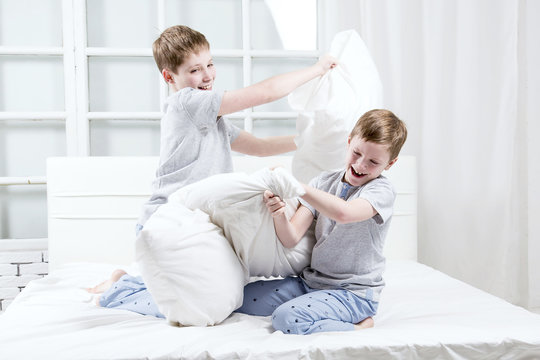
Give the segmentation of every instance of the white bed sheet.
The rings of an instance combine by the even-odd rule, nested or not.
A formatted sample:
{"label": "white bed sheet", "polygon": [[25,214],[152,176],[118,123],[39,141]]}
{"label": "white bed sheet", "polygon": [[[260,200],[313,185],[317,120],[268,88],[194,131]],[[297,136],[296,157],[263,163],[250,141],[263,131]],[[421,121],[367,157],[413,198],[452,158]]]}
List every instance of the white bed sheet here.
{"label": "white bed sheet", "polygon": [[44,278],[30,283],[0,318],[0,359],[221,359],[250,358],[279,359],[332,359],[351,358],[374,359],[540,359],[540,315],[534,314],[472,287],[424,265],[410,261],[394,261],[388,263],[386,274],[387,286],[384,290],[374,328],[355,332],[322,333],[304,336],[283,334],[272,330],[269,318],[234,314],[219,325],[212,327],[189,327],[181,328],[168,325],[167,321],[122,310],[98,308],[93,303],[93,297],[83,289],[108,277],[115,266],[109,264],[79,263],[65,265]]}

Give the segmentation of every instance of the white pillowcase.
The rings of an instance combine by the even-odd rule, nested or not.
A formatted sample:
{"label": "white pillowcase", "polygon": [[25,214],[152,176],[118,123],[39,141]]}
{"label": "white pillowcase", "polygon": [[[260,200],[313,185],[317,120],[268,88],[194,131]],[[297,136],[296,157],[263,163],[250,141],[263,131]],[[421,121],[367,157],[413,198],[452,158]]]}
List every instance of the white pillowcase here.
{"label": "white pillowcase", "polygon": [[298,180],[307,183],[313,178],[325,170],[337,170],[344,167],[344,158],[346,151],[347,138],[355,123],[363,113],[383,106],[382,95],[382,83],[379,77],[378,72],[366,46],[356,31],[348,30],[337,34],[332,41],[330,53],[339,60],[339,65],[321,77],[314,79],[295,90],[289,95],[288,100],[291,107],[299,112],[296,124],[298,135],[296,139],[297,149],[293,157],[292,167],[293,173]]}
{"label": "white pillowcase", "polygon": [[253,276],[285,276],[298,274],[310,261],[311,253],[315,240],[312,232],[308,232],[297,246],[291,249],[285,248],[276,236],[272,217],[263,202],[263,192],[268,189],[283,199],[289,199],[287,213],[289,217],[293,215],[298,206],[297,197],[304,194],[303,187],[289,172],[282,168],[272,170],[265,168],[250,175],[239,173],[219,174],[189,185],[172,194],[169,198],[169,202],[182,204],[191,209],[200,209],[210,216],[211,221],[222,228],[226,237],[231,243],[240,261],[244,267],[246,279]]}
{"label": "white pillowcase", "polygon": [[217,324],[226,318],[242,304],[245,277],[243,269],[228,241],[224,236],[222,230],[211,222],[208,215],[199,210],[191,210],[178,203],[167,203],[158,208],[146,223],[136,240],[136,257],[144,280],[159,309],[169,322],[185,325],[207,326]]}

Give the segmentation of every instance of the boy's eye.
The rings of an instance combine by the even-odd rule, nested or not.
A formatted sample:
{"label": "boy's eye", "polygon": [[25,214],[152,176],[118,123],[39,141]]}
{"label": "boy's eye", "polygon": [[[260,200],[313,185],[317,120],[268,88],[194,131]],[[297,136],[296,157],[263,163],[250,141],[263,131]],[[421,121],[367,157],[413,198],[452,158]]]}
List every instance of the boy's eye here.
{"label": "boy's eye", "polygon": [[198,68],[194,68],[196,69],[192,69],[190,72],[190,73],[194,73],[198,71]]}
{"label": "boy's eye", "polygon": [[209,66],[207,67],[210,67],[215,66],[213,65],[215,64],[211,63],[207,65]]}
{"label": "boy's eye", "polygon": [[379,163],[375,161],[371,160],[371,163],[375,165],[378,165]]}

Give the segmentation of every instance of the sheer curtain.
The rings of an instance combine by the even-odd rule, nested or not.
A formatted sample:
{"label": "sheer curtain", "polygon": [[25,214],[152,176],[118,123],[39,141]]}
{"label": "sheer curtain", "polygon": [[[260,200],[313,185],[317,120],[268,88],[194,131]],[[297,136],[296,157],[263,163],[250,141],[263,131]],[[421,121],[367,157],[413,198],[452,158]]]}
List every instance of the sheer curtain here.
{"label": "sheer curtain", "polygon": [[419,168],[419,261],[514,303],[530,307],[540,307],[540,240],[538,236],[538,193],[531,182],[538,178],[538,167],[532,159],[538,152],[538,145],[534,145],[534,137],[527,136],[527,130],[537,129],[538,101],[538,77],[538,38],[540,27],[532,22],[538,18],[539,3],[532,0],[376,0],[345,1],[349,11],[330,9],[340,20],[333,23],[336,31],[346,27],[356,27],[372,53],[383,81],[385,105],[408,123],[410,136],[402,153],[417,155]]}

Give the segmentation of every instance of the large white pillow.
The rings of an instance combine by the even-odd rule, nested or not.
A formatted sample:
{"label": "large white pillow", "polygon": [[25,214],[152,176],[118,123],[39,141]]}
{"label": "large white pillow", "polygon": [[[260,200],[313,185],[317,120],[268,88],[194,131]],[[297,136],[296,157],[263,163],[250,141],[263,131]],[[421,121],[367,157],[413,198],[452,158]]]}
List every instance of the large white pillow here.
{"label": "large white pillow", "polygon": [[144,280],[159,309],[170,322],[185,325],[207,326],[217,324],[226,318],[242,304],[245,276],[242,266],[220,228],[211,222],[207,214],[199,210],[191,210],[179,203],[163,204],[148,220],[136,240],[136,258]]}
{"label": "large white pillow", "polygon": [[377,69],[366,46],[356,31],[349,30],[338,33],[334,38],[329,52],[339,60],[339,65],[321,77],[312,80],[294,91],[289,95],[288,100],[291,107],[299,112],[296,124],[298,134],[295,140],[297,149],[293,157],[292,164],[293,173],[297,179],[306,183],[321,172],[325,170],[337,170],[343,168],[346,149],[347,138],[355,123],[362,114],[370,110],[383,107],[382,94],[382,83],[379,77]]}
{"label": "large white pillow", "polygon": [[169,203],[180,203],[192,209],[200,209],[209,215],[213,223],[220,226],[223,230],[225,235],[232,245],[245,270],[246,278],[254,276],[284,276],[297,274],[310,263],[311,253],[315,240],[312,232],[308,232],[297,246],[291,249],[285,248],[276,236],[272,217],[263,202],[263,192],[267,189],[284,199],[288,199],[288,217],[293,215],[298,205],[296,198],[304,193],[303,187],[289,172],[282,168],[271,170],[266,168],[251,174],[239,173],[219,174],[189,185],[173,193],[169,198]]}

